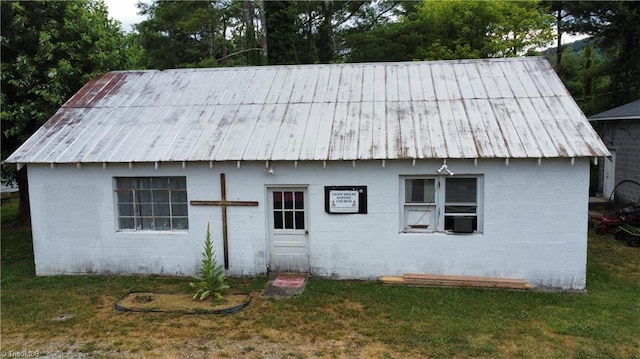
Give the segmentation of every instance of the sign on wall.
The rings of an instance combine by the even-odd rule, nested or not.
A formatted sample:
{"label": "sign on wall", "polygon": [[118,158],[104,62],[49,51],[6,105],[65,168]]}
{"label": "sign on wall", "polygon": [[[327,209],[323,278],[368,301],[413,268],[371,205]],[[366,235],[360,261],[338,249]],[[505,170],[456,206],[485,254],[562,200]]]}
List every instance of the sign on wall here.
{"label": "sign on wall", "polygon": [[325,186],[325,212],[332,214],[351,214],[356,213],[367,214],[367,186]]}
{"label": "sign on wall", "polygon": [[358,191],[354,190],[331,190],[329,193],[330,209],[330,213],[359,213],[359,198]]}

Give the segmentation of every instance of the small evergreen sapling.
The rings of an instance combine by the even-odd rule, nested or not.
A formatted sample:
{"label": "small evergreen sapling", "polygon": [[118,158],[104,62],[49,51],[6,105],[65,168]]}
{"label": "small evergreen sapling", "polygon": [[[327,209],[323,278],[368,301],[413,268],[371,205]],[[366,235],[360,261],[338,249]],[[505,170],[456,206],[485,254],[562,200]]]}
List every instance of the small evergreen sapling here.
{"label": "small evergreen sapling", "polygon": [[200,271],[200,275],[194,278],[198,281],[189,283],[191,287],[197,290],[193,298],[201,301],[206,299],[211,295],[218,299],[222,299],[222,293],[230,287],[225,284],[225,274],[223,266],[216,263],[216,256],[212,246],[212,241],[208,222],[207,227],[204,249]]}

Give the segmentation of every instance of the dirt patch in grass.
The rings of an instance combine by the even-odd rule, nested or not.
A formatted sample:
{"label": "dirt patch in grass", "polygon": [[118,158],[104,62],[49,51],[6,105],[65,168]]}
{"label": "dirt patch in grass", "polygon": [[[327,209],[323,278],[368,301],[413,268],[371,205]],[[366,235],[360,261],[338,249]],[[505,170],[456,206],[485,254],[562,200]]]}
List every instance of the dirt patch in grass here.
{"label": "dirt patch in grass", "polygon": [[225,295],[223,299],[209,299],[200,301],[193,298],[192,294],[182,293],[131,292],[116,302],[116,309],[123,311],[148,312],[158,312],[182,314],[229,314],[237,312],[247,306],[251,300],[251,296],[247,294],[231,294]]}

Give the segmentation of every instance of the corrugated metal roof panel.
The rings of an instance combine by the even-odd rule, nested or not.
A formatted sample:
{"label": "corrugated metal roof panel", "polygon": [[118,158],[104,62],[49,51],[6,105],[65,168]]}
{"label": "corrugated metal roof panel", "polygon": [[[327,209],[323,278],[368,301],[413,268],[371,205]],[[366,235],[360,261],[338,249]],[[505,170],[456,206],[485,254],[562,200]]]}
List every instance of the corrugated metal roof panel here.
{"label": "corrugated metal roof panel", "polygon": [[9,158],[6,162],[33,163],[271,160],[335,160],[453,158],[530,158],[606,156],[608,151],[546,60],[539,58],[512,58],[506,59],[389,63],[284,66],[110,72],[89,82]]}
{"label": "corrugated metal roof panel", "polygon": [[636,120],[640,119],[640,99],[594,115],[588,118],[590,121],[603,120]]}

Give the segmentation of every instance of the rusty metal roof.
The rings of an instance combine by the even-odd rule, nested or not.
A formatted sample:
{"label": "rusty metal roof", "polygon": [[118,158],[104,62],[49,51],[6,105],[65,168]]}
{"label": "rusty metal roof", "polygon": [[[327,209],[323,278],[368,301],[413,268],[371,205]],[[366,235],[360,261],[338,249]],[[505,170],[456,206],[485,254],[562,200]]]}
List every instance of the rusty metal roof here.
{"label": "rusty metal roof", "polygon": [[541,58],[509,58],[503,59],[420,62],[280,66],[110,72],[89,82],[6,161],[14,163],[86,163],[184,161],[270,160],[325,160],[487,158],[538,158],[607,156],[608,151],[547,61]]}

